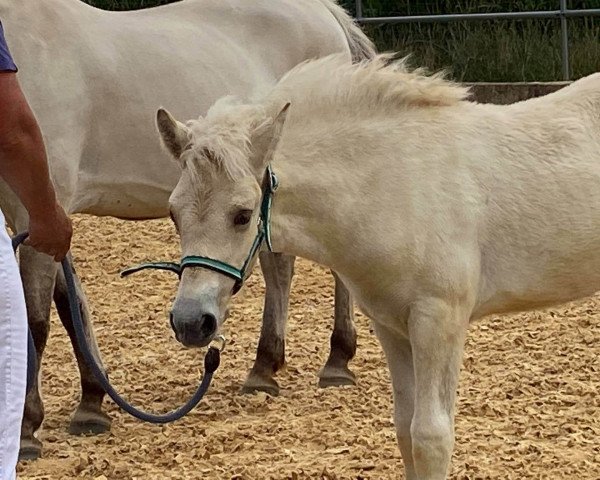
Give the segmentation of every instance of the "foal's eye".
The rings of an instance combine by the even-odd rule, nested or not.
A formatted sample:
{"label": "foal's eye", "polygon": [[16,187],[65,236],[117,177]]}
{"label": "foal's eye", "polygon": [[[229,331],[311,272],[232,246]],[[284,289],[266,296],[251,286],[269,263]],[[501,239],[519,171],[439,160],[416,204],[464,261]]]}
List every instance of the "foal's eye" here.
{"label": "foal's eye", "polygon": [[234,218],[234,225],[238,226],[241,225],[246,225],[250,222],[252,215],[252,210],[239,210],[241,211],[237,212]]}

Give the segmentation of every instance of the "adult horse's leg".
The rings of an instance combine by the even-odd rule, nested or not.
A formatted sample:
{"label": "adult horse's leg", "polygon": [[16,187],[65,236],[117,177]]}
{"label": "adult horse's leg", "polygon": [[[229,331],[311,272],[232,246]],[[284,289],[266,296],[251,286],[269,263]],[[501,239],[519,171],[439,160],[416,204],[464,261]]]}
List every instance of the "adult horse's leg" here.
{"label": "adult horse's leg", "polygon": [[[38,379],[39,377],[43,354],[48,337],[50,324],[49,319],[52,296],[57,270],[57,265],[51,257],[37,252],[29,247],[22,246],[19,252],[21,277],[23,282],[29,326],[34,340],[37,356]],[[20,459],[37,459],[41,454],[41,443],[34,435],[41,425],[44,417],[44,409],[42,400],[40,395],[38,383],[34,384],[26,397],[24,415],[21,432],[21,438]]]}
{"label": "adult horse's leg", "polygon": [[411,346],[407,338],[379,324],[372,322],[373,327],[385,353],[392,380],[394,405],[394,422],[397,434],[397,439],[405,467],[406,480],[418,480],[414,467],[411,434],[411,426],[414,410],[414,398],[415,392],[413,363]]}
{"label": "adult horse's leg", "polygon": [[324,367],[319,373],[319,386],[323,387],[347,385],[356,385],[355,376],[349,369],[348,366],[349,361],[354,357],[356,350],[357,335],[353,322],[353,301],[349,292],[341,280],[336,273],[332,271],[335,279],[335,301],[334,326],[330,342],[330,355]]}
{"label": "adult horse's leg", "polygon": [[[102,411],[102,404],[105,392],[88,367],[81,353],[75,336],[72,317],[68,301],[68,291],[64,275],[61,268],[58,274],[54,291],[54,299],[57,310],[62,323],[69,335],[76,357],[80,374],[82,392],[80,402],[69,426],[69,433],[77,435],[89,433],[98,434],[110,430],[111,421],[110,417]],[[89,312],[87,306],[87,300],[73,266],[72,257],[69,253],[68,259],[75,281],[81,317],[85,330],[87,340],[99,364],[102,365],[101,358],[97,345],[96,340],[90,321]]]}
{"label": "adult horse's leg", "polygon": [[[287,255],[262,252],[260,258],[261,267],[265,280],[266,290],[261,331],[255,363],[248,376],[242,390],[245,393],[263,391],[276,396],[280,388],[272,376],[283,366],[285,359],[285,338],[291,282],[293,277],[295,257]],[[321,387],[347,385],[355,385],[355,376],[348,368],[348,362],[354,357],[356,350],[356,333],[353,323],[353,303],[350,294],[337,275],[333,272],[335,279],[335,314],[334,327],[330,341],[331,348],[329,357],[324,367],[319,374]]]}
{"label": "adult horse's leg", "polygon": [[245,393],[250,393],[256,391],[263,391],[276,396],[279,392],[279,386],[272,376],[283,366],[285,359],[285,333],[288,311],[290,287],[294,271],[295,257],[278,253],[260,252],[260,263],[266,286],[266,290],[261,331],[255,362],[241,390]]}
{"label": "adult horse's leg", "polygon": [[419,480],[446,480],[454,443],[454,425],[455,399],[468,324],[469,315],[463,305],[439,299],[428,299],[412,303],[408,326],[408,330],[413,356],[415,387],[415,400],[414,413],[411,426],[411,434],[414,469]]}

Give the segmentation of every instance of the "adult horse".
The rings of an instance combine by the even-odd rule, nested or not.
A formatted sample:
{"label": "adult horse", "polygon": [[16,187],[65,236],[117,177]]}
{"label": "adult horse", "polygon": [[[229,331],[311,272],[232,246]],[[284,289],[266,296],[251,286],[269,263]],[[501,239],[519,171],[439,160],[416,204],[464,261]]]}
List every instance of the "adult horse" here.
{"label": "adult horse", "polygon": [[[238,268],[250,254],[254,240],[270,236],[274,251],[305,257],[336,270],[360,306],[371,319],[387,357],[393,385],[397,437],[409,480],[440,480],[446,478],[454,441],[455,397],[468,323],[488,314],[542,307],[589,295],[600,289],[600,73],[580,80],[555,93],[508,106],[485,105],[464,101],[469,91],[438,76],[406,71],[403,62],[389,64],[389,55],[356,66],[336,56],[304,64],[291,71],[264,99],[244,105],[220,100],[204,118],[184,126],[160,109],[157,122],[165,145],[185,168],[170,200],[186,262],[173,311],[175,325],[186,344],[205,345],[217,331],[201,327],[206,318],[213,317],[221,324],[234,281],[222,271],[211,271],[193,259],[200,254]],[[192,329],[187,324],[192,318],[201,324]],[[273,173],[280,183],[273,193]],[[256,220],[263,220],[257,234]]]}
{"label": "adult horse", "polygon": [[[190,0],[136,12],[105,12],[76,0],[48,0],[42,1],[0,0],[0,13],[12,51],[20,67],[20,80],[41,126],[47,144],[50,166],[61,204],[70,212],[133,219],[165,217],[168,213],[168,198],[180,175],[176,165],[164,166],[159,142],[147,120],[155,108],[157,98],[184,117],[204,111],[220,96],[233,93],[246,95],[263,91],[291,68],[304,60],[337,52],[358,60],[373,55],[373,46],[342,8],[331,0]],[[279,255],[263,255],[261,259],[267,287],[263,324],[256,360],[246,382],[246,390],[261,389],[276,393],[278,386],[271,376],[283,364],[285,324],[294,257]],[[19,256],[30,324],[40,361],[48,337],[50,305],[53,297],[60,317],[73,340],[73,330],[67,303],[65,281],[50,258],[23,247]],[[343,285],[336,281],[336,306],[330,356],[320,375],[321,386],[353,382],[353,377],[346,365],[355,352],[355,333],[352,323],[352,303]],[[73,433],[105,431],[111,422],[101,409],[104,393],[86,367],[74,342],[81,377],[82,397],[69,429]],[[43,406],[37,387],[27,397],[22,433],[22,459],[39,457],[42,444],[33,436],[43,420]],[[19,232],[27,227],[27,214],[5,184],[0,186],[1,204],[11,227]],[[79,285],[79,295],[90,341],[95,344],[83,291]]]}

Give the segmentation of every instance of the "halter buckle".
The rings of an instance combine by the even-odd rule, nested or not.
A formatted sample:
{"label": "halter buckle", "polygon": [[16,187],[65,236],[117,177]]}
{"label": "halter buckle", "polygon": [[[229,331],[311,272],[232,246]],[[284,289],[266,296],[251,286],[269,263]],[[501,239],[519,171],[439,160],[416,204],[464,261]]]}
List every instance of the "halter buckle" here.
{"label": "halter buckle", "polygon": [[226,346],[227,342],[226,338],[223,335],[219,334],[210,342],[209,347],[212,348],[216,348],[220,351],[218,352],[223,352]]}

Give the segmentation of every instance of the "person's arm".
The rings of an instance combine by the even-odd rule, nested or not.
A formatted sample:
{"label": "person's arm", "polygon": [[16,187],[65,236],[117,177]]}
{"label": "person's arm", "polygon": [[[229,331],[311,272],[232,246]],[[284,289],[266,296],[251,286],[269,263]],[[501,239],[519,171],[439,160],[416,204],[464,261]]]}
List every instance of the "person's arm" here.
{"label": "person's arm", "polygon": [[29,213],[29,238],[26,243],[36,249],[53,257],[58,261],[62,260],[69,250],[72,233],[72,228],[70,220],[58,202],[49,174],[45,148],[39,127],[20,87],[16,73],[12,72],[0,72],[0,175],[17,195]]}

